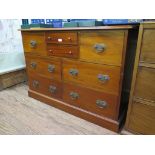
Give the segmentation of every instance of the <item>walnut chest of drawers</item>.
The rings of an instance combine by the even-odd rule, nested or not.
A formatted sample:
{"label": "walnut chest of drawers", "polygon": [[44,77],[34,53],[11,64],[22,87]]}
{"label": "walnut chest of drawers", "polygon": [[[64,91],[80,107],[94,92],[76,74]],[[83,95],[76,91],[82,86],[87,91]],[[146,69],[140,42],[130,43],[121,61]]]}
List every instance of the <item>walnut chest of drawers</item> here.
{"label": "walnut chest of drawers", "polygon": [[61,28],[21,30],[22,32],[23,43],[26,61],[28,78],[29,80],[29,96],[51,105],[55,107],[82,118],[117,132],[120,126],[123,114],[124,104],[121,98],[123,92],[126,88],[123,89],[123,85],[125,62],[126,54],[129,53],[130,47],[128,43],[130,39],[130,31],[132,31],[133,26],[107,26],[103,27],[81,28]]}
{"label": "walnut chest of drawers", "polygon": [[126,129],[132,132],[140,134],[155,134],[155,23],[144,23],[140,25],[140,27],[138,39],[138,43],[135,62],[134,71],[131,90],[129,106],[128,111],[128,115],[126,123]]}

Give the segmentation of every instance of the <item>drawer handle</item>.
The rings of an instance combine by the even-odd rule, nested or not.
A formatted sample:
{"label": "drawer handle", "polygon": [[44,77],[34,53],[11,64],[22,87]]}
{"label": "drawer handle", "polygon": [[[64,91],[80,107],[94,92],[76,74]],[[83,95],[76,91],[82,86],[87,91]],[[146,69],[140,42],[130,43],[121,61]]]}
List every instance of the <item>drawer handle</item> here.
{"label": "drawer handle", "polygon": [[99,78],[97,79],[104,83],[105,82],[109,80],[110,79],[109,75],[98,74],[97,78]]}
{"label": "drawer handle", "polygon": [[75,92],[70,92],[70,94],[69,94],[72,100],[75,100],[79,98],[79,94]]}
{"label": "drawer handle", "polygon": [[104,44],[96,44],[95,43],[94,48],[96,51],[96,53],[101,53],[106,49],[106,45]]}
{"label": "drawer handle", "polygon": [[35,48],[37,44],[38,43],[34,40],[31,40],[30,43],[31,48]]}
{"label": "drawer handle", "polygon": [[55,68],[55,65],[48,65],[48,70],[50,73],[54,72]]}
{"label": "drawer handle", "polygon": [[71,41],[72,40],[71,37],[68,37],[68,40]]}
{"label": "drawer handle", "polygon": [[49,39],[47,40],[51,40],[51,37],[50,36],[46,37]]}
{"label": "drawer handle", "polygon": [[57,89],[55,86],[50,85],[49,87],[49,91],[52,93],[55,93]]}
{"label": "drawer handle", "polygon": [[39,82],[35,80],[33,80],[32,84],[34,88],[38,88],[39,86]]}
{"label": "drawer handle", "polygon": [[96,100],[96,105],[100,108],[106,108],[107,106],[107,102],[102,100]]}
{"label": "drawer handle", "polygon": [[78,74],[78,70],[76,69],[70,69],[69,72],[72,76],[77,76]]}
{"label": "drawer handle", "polygon": [[59,41],[57,42],[62,42],[64,40],[61,38],[56,39]]}
{"label": "drawer handle", "polygon": [[31,62],[30,66],[32,66],[30,67],[34,69],[38,66],[37,65],[35,62]]}

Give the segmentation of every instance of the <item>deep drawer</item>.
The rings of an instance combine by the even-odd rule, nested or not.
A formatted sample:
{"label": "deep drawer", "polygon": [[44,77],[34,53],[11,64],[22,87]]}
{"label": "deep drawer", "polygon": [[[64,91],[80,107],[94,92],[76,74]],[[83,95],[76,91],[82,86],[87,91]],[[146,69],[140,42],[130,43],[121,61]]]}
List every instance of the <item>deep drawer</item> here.
{"label": "deep drawer", "polygon": [[77,44],[78,42],[77,32],[47,32],[45,36],[46,38],[46,42],[49,43],[64,44]]}
{"label": "deep drawer", "polygon": [[42,32],[22,32],[23,43],[24,51],[24,52],[28,53],[32,53],[34,54],[46,56],[47,55],[46,51],[45,40],[45,34]]}
{"label": "deep drawer", "polygon": [[104,93],[83,87],[77,86],[78,85],[74,85],[67,83],[64,84],[63,95],[63,100],[68,103],[76,106],[86,110],[102,116],[109,117],[113,119],[116,119],[117,113],[118,98],[117,96],[106,93]]}
{"label": "deep drawer", "polygon": [[141,52],[140,59],[141,62],[154,63],[155,63],[155,30],[151,29],[144,29],[143,37],[142,42]]}
{"label": "deep drawer", "polygon": [[117,94],[119,93],[120,83],[121,71],[120,67],[111,66],[105,65],[95,64],[77,61],[75,61],[64,59],[63,62],[63,77],[64,81],[68,82],[75,83],[88,87],[102,91]]}
{"label": "deep drawer", "polygon": [[46,77],[50,79],[59,80],[60,82],[61,78],[61,62],[60,60],[55,58],[50,59],[42,58],[34,57],[30,56],[32,57],[26,57],[26,63],[28,75],[35,74],[37,73],[38,74],[42,76]]}
{"label": "deep drawer", "polygon": [[30,74],[32,75],[28,77],[29,81],[29,86],[31,90],[35,91],[48,96],[60,99],[62,98],[62,86],[61,82],[55,81],[56,80],[52,80],[45,78],[44,78],[36,74]]}
{"label": "deep drawer", "polygon": [[78,58],[79,54],[79,50],[78,46],[61,45],[49,44],[47,46],[47,52],[49,56],[65,57],[68,58]]}
{"label": "deep drawer", "polygon": [[149,100],[151,100],[155,101],[155,68],[139,67],[138,69],[136,83],[135,90],[135,94],[133,94],[137,97]]}
{"label": "deep drawer", "polygon": [[123,49],[124,43],[125,45],[124,40],[125,32],[123,31],[85,31],[79,33],[79,37],[80,55],[80,59],[87,61],[105,64],[110,64],[114,65],[121,66],[122,62]]}

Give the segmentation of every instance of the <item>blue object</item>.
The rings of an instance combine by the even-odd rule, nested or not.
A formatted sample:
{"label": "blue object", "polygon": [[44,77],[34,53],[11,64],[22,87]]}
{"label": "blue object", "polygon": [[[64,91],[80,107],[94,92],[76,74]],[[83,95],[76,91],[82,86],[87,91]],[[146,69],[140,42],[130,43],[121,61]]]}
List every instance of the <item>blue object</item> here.
{"label": "blue object", "polygon": [[119,24],[117,25],[122,24],[137,24],[143,21],[143,19],[104,19],[103,22],[104,25],[116,25]]}
{"label": "blue object", "polygon": [[31,24],[45,24],[45,20],[43,19],[31,19]]}
{"label": "blue object", "polygon": [[52,25],[52,19],[46,19],[46,24],[48,24]]}
{"label": "blue object", "polygon": [[95,21],[97,19],[68,19],[68,21],[73,21],[77,22],[86,21]]}
{"label": "blue object", "polygon": [[62,19],[53,19],[52,22],[53,27],[56,28],[61,28],[62,26]]}

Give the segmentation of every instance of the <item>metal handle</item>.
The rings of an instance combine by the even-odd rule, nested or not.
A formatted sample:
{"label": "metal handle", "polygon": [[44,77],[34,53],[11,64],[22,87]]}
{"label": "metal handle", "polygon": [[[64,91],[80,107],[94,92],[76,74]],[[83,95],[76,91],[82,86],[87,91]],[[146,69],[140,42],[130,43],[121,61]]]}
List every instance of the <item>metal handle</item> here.
{"label": "metal handle", "polygon": [[55,86],[50,85],[49,87],[49,91],[52,93],[55,93],[57,89]]}
{"label": "metal handle", "polygon": [[104,83],[105,82],[109,80],[110,79],[109,75],[98,74],[97,78],[99,78],[97,79]]}
{"label": "metal handle", "polygon": [[37,44],[38,43],[34,40],[31,40],[30,43],[31,48],[35,48]]}
{"label": "metal handle", "polygon": [[75,92],[70,92],[70,94],[69,94],[72,100],[75,100],[79,98],[79,94]]}
{"label": "metal handle", "polygon": [[32,66],[30,67],[34,69],[38,66],[37,65],[35,62],[31,62],[30,66]]}
{"label": "metal handle", "polygon": [[96,53],[101,53],[105,50],[106,46],[105,44],[98,44],[98,43],[94,45],[94,49],[96,50]]}
{"label": "metal handle", "polygon": [[39,82],[35,80],[33,80],[32,84],[34,88],[38,88],[39,86]]}
{"label": "metal handle", "polygon": [[78,75],[78,70],[76,69],[70,69],[69,72],[71,75],[76,76]]}
{"label": "metal handle", "polygon": [[50,72],[54,72],[55,68],[55,65],[48,65],[48,71]]}
{"label": "metal handle", "polygon": [[102,100],[96,100],[96,104],[98,107],[103,108],[107,107],[107,102]]}

